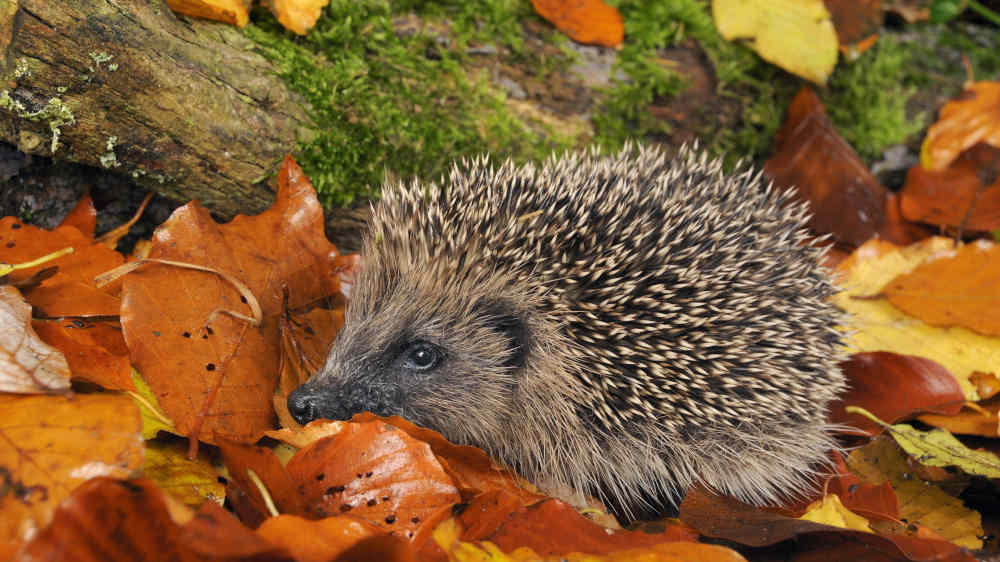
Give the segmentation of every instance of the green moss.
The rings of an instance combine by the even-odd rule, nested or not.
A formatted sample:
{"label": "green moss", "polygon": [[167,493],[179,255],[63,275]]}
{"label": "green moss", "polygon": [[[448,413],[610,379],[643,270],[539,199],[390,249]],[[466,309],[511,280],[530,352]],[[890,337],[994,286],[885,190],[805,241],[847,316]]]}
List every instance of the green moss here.
{"label": "green moss", "polygon": [[794,91],[793,81],[742,45],[724,40],[715,28],[708,3],[702,0],[619,0],[616,4],[625,21],[626,43],[620,53],[618,66],[629,78],[616,82],[608,92],[604,111],[595,118],[597,140],[606,146],[619,146],[624,140],[661,132],[669,133],[668,125],[651,117],[646,108],[657,97],[668,98],[682,91],[685,83],[677,74],[660,63],[657,50],[670,47],[690,39],[696,41],[712,64],[718,84],[717,95],[733,101],[743,110],[737,126],[721,126],[718,122],[706,124],[699,133],[702,143],[710,152],[727,157],[730,161],[748,156],[759,157],[769,149],[774,133],[780,125],[784,108]]}
{"label": "green moss", "polygon": [[923,114],[908,118],[906,110],[907,102],[918,90],[910,81],[913,52],[906,44],[902,44],[891,37],[884,37],[852,63],[841,62],[829,80],[829,92],[824,97],[828,112],[838,132],[862,157],[870,159],[879,156],[884,149],[903,142],[923,129],[928,118]]}
{"label": "green moss", "polygon": [[[437,177],[457,158],[488,152],[521,160],[539,158],[567,142],[554,135],[541,135],[506,111],[502,97],[490,88],[486,76],[470,76],[462,66],[463,49],[453,48],[472,40],[520,40],[516,20],[523,11],[522,3],[497,0],[476,3],[478,11],[461,2],[428,5],[432,12],[451,17],[451,32],[444,36],[418,30],[409,35],[394,32],[393,19],[399,15],[383,0],[334,0],[313,30],[306,37],[293,37],[266,15],[245,30],[264,56],[273,61],[286,82],[308,101],[318,133],[302,143],[297,157],[326,204],[346,204],[360,196],[372,196],[388,170],[399,176]],[[421,9],[425,2],[408,2],[403,8]],[[438,41],[438,37],[448,37],[451,45]]]}

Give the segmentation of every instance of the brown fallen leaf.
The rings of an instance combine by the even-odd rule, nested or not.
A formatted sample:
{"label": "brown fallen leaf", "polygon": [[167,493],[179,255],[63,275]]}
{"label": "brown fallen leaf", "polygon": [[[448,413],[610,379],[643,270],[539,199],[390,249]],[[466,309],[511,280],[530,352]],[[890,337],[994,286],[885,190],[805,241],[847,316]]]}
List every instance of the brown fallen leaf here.
{"label": "brown fallen leaf", "polygon": [[955,545],[943,540],[927,539],[900,534],[882,535],[866,532],[844,530],[779,514],[748,505],[731,498],[716,496],[697,486],[688,491],[680,507],[680,520],[699,531],[703,536],[723,539],[748,546],[763,547],[794,538],[796,552],[800,560],[841,560],[881,562],[892,560],[931,560],[943,562],[974,562],[972,556]]}
{"label": "brown fallen leaf", "polygon": [[0,543],[28,539],[48,524],[56,507],[81,482],[97,476],[125,477],[141,466],[143,450],[138,409],[127,396],[114,394],[78,395],[72,396],[30,396],[0,395],[0,468],[4,472],[5,493],[0,494]]}
{"label": "brown fallen leaf", "polygon": [[39,338],[31,324],[31,308],[23,298],[17,289],[9,285],[0,285],[0,391],[16,393],[40,393],[69,391],[70,368],[63,354]]}
{"label": "brown fallen leaf", "polygon": [[[257,216],[240,216],[224,226],[215,222],[206,209],[193,202],[178,209],[155,233],[149,258],[193,264],[221,274],[153,263],[125,276],[121,311],[124,334],[133,362],[180,433],[210,442],[217,436],[249,443],[274,426],[273,393],[278,381],[279,353],[278,325],[286,288],[289,296],[288,306],[294,309],[338,293],[336,249],[324,236],[322,210],[307,178],[289,156],[279,172],[277,197],[271,209]],[[232,277],[247,286],[262,310],[262,323],[259,327],[220,311],[249,315],[251,310],[246,298],[220,274]]]}
{"label": "brown fallen leaf", "polygon": [[764,166],[764,173],[781,188],[794,187],[797,199],[808,202],[812,215],[809,226],[819,234],[832,233],[837,241],[852,246],[859,246],[874,236],[883,225],[888,191],[877,181],[851,147],[837,134],[819,99],[811,88],[803,87],[789,105],[784,123],[776,136],[774,153]]}
{"label": "brown fallen leaf", "polygon": [[80,486],[56,511],[51,524],[39,533],[21,552],[18,559],[24,562],[48,562],[70,560],[77,562],[98,562],[140,560],[145,562],[208,561],[293,561],[292,557],[279,547],[271,544],[243,526],[218,505],[208,501],[196,515],[185,509],[178,509],[151,480],[118,480],[103,477],[92,479]]}
{"label": "brown fallen leaf", "polygon": [[[297,489],[295,482],[272,450],[265,447],[242,444],[220,439],[218,444],[231,478],[231,484],[238,488],[245,496],[247,503],[241,517],[247,525],[256,526],[256,523],[274,515],[271,510],[292,515],[313,516],[307,512],[302,491]],[[249,515],[248,508],[253,510],[253,517],[243,517]]]}
{"label": "brown fallen leaf", "polygon": [[613,47],[622,43],[624,36],[624,22],[617,9],[600,0],[532,0],[532,4],[536,12],[572,39],[580,43]]}
{"label": "brown fallen leaf", "polygon": [[855,58],[874,44],[883,21],[883,11],[879,0],[824,0],[825,5],[830,14],[840,47],[840,51],[848,55],[849,59]]}
{"label": "brown fallen leaf", "polygon": [[851,451],[846,460],[848,467],[865,482],[876,484],[888,481],[892,486],[898,499],[899,517],[904,521],[922,525],[955,544],[968,548],[981,548],[983,531],[980,513],[964,506],[962,501],[937,486],[914,476],[914,463],[892,438],[883,435],[864,446]]}
{"label": "brown fallen leaf", "polygon": [[979,143],[985,143],[1000,149],[1000,82],[980,81],[970,85],[955,99],[947,103],[941,108],[937,122],[930,126],[923,142],[920,158],[921,165],[927,170],[938,171],[945,169],[964,151]]}
{"label": "brown fallen leaf", "polygon": [[698,534],[690,527],[674,522],[665,523],[663,532],[652,533],[620,529],[614,530],[601,526],[580,514],[566,503],[555,499],[546,499],[526,506],[515,496],[500,490],[485,493],[475,498],[458,518],[462,531],[460,538],[464,541],[489,541],[506,553],[520,547],[528,547],[541,556],[557,556],[575,552],[599,555],[632,548],[647,547],[666,542],[689,542],[697,540]]}
{"label": "brown fallen leaf", "polygon": [[250,0],[167,0],[167,5],[175,12],[193,17],[208,19],[243,27],[249,22]]}
{"label": "brown fallen leaf", "polygon": [[894,423],[922,412],[953,414],[960,410],[965,400],[962,390],[955,378],[947,369],[935,362],[925,358],[886,352],[866,352],[853,355],[841,365],[848,382],[848,391],[829,407],[831,421],[860,431],[868,435],[877,435],[883,431],[883,427],[860,415],[846,412],[845,406],[860,406],[889,423]]}
{"label": "brown fallen leaf", "polygon": [[934,326],[961,326],[987,336],[1000,336],[1000,245],[986,240],[980,240],[937,255],[891,281],[881,291],[895,307]]}
{"label": "brown fallen leaf", "polygon": [[979,143],[962,153],[948,167],[935,171],[927,170],[921,165],[915,165],[907,173],[905,184],[899,195],[902,214],[909,220],[937,226],[946,226],[966,232],[973,231],[989,231],[1000,229],[1000,149],[983,143]]}

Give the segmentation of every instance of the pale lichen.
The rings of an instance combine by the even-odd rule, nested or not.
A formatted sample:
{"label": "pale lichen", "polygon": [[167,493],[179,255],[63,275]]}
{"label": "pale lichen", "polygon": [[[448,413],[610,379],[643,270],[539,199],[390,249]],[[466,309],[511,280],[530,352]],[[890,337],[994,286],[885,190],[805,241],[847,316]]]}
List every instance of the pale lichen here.
{"label": "pale lichen", "polygon": [[19,117],[30,121],[47,123],[52,134],[51,147],[51,152],[55,153],[59,146],[59,140],[62,127],[75,124],[75,117],[70,109],[63,100],[57,97],[50,98],[44,107],[36,111],[31,111],[21,102],[13,98],[8,90],[2,90],[0,94],[0,108],[13,113]]}
{"label": "pale lichen", "polygon": [[114,149],[118,140],[117,136],[108,136],[106,144],[106,153],[101,155],[99,158],[100,164],[107,169],[120,166],[120,162],[118,162]]}

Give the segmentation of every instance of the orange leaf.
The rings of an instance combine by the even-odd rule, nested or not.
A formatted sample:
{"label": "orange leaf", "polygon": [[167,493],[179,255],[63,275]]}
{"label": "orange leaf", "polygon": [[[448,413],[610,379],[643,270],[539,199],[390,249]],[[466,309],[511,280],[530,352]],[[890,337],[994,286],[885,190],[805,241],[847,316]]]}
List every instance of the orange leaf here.
{"label": "orange leaf", "polygon": [[160,562],[215,560],[290,560],[287,554],[241,525],[229,514],[213,502],[207,502],[193,518],[189,512],[174,510],[161,490],[150,480],[116,480],[109,478],[95,478],[81,485],[56,511],[51,525],[38,534],[24,549],[19,559],[25,561],[43,561],[70,560],[80,562],[98,562],[136,560]]}
{"label": "orange leaf", "polygon": [[412,539],[423,525],[435,526],[441,519],[441,510],[461,501],[459,493],[427,444],[416,440],[397,428],[380,421],[364,423],[347,423],[340,433],[319,440],[300,450],[287,464],[287,471],[305,497],[307,515],[313,517],[348,514],[370,522],[401,538]]}
{"label": "orange leaf", "polygon": [[920,421],[932,426],[946,429],[953,434],[978,435],[989,437],[1000,437],[1000,417],[1000,402],[992,401],[992,402],[978,405],[974,408],[967,408],[954,415],[924,414],[918,417]]}
{"label": "orange leaf", "polygon": [[227,275],[247,285],[263,312],[262,325],[255,327],[245,320],[218,312],[225,311],[248,315],[251,309],[234,285],[215,273],[153,263],[125,276],[123,286],[122,325],[133,363],[145,378],[164,411],[182,434],[210,441],[214,435],[250,443],[275,423],[271,397],[278,381],[279,355],[278,326],[286,287],[291,308],[297,308],[338,293],[336,250],[324,237],[322,210],[310,183],[289,156],[279,173],[276,200],[269,210],[257,216],[239,216],[226,225],[217,224],[196,201],[179,208],[155,233],[150,258],[195,264]]}
{"label": "orange leaf", "polygon": [[490,541],[504,551],[510,552],[519,547],[527,547],[543,556],[556,556],[574,552],[593,554],[605,554],[626,549],[646,547],[666,542],[697,540],[698,535],[685,525],[668,523],[663,533],[651,533],[621,529],[613,530],[597,524],[580,514],[566,503],[553,499],[544,500],[529,506],[522,506],[516,496],[500,491],[483,494],[472,501],[459,518],[463,530],[462,541]]}
{"label": "orange leaf", "polygon": [[139,410],[128,396],[114,394],[92,394],[71,396],[26,396],[0,395],[0,466],[5,470],[5,493],[0,496],[0,542],[27,538],[48,523],[56,506],[79,484],[89,478],[100,476],[124,477],[141,466],[143,451]]}
{"label": "orange leaf", "polygon": [[279,512],[299,515],[306,514],[302,494],[295,487],[295,483],[272,450],[264,447],[240,444],[220,439],[218,444],[234,484],[247,496],[250,504],[257,512],[253,520],[263,520],[270,516],[264,498],[248,472],[253,471],[264,485]]}
{"label": "orange leaf", "polygon": [[[267,520],[257,529],[257,533],[271,543],[285,548],[299,562],[324,562],[336,559],[342,554],[355,547],[364,547],[365,539],[387,535],[385,530],[351,516],[336,516],[313,521],[290,515],[281,515]],[[371,560],[391,560],[389,558],[369,552],[367,558]]]}
{"label": "orange leaf", "polygon": [[[988,231],[1000,229],[1000,149],[980,143],[963,152],[949,166],[937,171],[930,171],[919,165],[914,166],[907,172],[905,185],[900,193],[902,214],[908,219],[938,226],[944,225],[969,231]],[[992,183],[985,184],[983,179],[992,179]]]}
{"label": "orange leaf", "polygon": [[68,391],[70,374],[69,367],[63,354],[40,339],[31,326],[31,307],[26,303],[17,289],[9,285],[0,285],[0,392],[31,393]]}
{"label": "orange leaf", "polygon": [[135,390],[131,377],[131,367],[126,346],[119,327],[104,323],[92,323],[81,320],[60,320],[58,321],[34,321],[33,326],[41,338],[61,351],[65,356],[74,380],[84,380],[101,386],[106,389],[123,390]]}
{"label": "orange leaf", "polygon": [[267,0],[263,2],[285,28],[298,34],[303,35],[314,26],[324,7],[329,4],[329,0]]}
{"label": "orange leaf", "polygon": [[819,99],[811,88],[803,87],[790,104],[785,121],[776,137],[774,155],[765,163],[764,171],[777,185],[785,188],[794,186],[797,199],[808,202],[812,214],[809,225],[817,233],[832,233],[838,241],[855,246],[861,245],[878,232],[883,223],[888,191],[877,181],[854,151],[835,131]]}
{"label": "orange leaf", "polygon": [[934,171],[939,171],[946,168],[964,151],[981,142],[1000,149],[1000,82],[981,81],[972,84],[955,99],[945,104],[940,111],[938,121],[929,127],[922,146],[920,161],[924,168]]}
{"label": "orange leaf", "polygon": [[901,275],[886,285],[882,291],[893,305],[907,313],[935,326],[962,326],[988,336],[1000,336],[1000,245],[984,240],[964,245],[952,251],[925,261],[908,273]]}
{"label": "orange leaf", "polygon": [[624,26],[622,18],[617,9],[600,0],[532,0],[535,11],[576,42],[612,47],[622,44],[624,34]]}
{"label": "orange leaf", "polygon": [[249,22],[249,2],[242,0],[167,0],[168,6],[175,12],[194,17],[208,19],[243,27]]}
{"label": "orange leaf", "polygon": [[96,226],[96,210],[93,205],[92,198],[88,195],[80,199],[77,204],[63,219],[59,226],[70,226],[76,228],[88,238],[94,238]]}

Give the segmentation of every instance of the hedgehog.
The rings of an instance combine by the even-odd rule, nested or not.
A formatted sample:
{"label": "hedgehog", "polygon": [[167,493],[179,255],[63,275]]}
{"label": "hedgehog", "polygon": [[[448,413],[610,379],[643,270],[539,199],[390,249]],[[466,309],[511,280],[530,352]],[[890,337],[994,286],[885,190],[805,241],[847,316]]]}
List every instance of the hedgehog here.
{"label": "hedgehog", "polygon": [[595,494],[623,514],[668,512],[692,483],[758,505],[777,505],[810,488],[815,472],[835,445],[826,416],[827,405],[843,390],[841,315],[828,301],[834,287],[822,261],[824,250],[805,228],[809,210],[788,191],[778,190],[747,166],[727,175],[721,161],[687,146],[671,157],[661,149],[631,145],[609,157],[592,150],[552,157],[542,165],[492,164],[487,156],[456,164],[440,184],[415,181],[387,186],[371,213],[363,244],[363,264],[352,285],[344,324],[321,370],[288,397],[289,412],[300,424],[321,418],[345,420],[360,412],[399,416],[440,432],[452,442],[477,446],[544,488]]}

